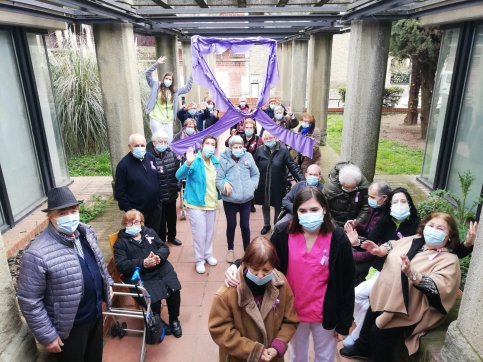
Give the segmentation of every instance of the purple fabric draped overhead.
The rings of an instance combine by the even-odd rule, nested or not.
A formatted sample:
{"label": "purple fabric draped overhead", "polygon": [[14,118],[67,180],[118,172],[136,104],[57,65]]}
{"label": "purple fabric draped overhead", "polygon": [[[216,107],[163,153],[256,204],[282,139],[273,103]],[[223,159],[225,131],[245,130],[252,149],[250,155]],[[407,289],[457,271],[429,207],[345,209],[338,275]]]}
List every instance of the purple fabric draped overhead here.
{"label": "purple fabric draped overhead", "polygon": [[[278,139],[308,157],[312,157],[314,140],[287,130],[279,126],[262,111],[261,107],[268,102],[270,95],[270,87],[275,85],[279,81],[276,54],[277,44],[275,40],[258,37],[250,38],[224,38],[202,37],[196,35],[191,38],[192,58],[192,75],[195,82],[209,89],[217,109],[226,113],[214,125],[197,134],[172,143],[171,147],[177,154],[182,155],[191,147],[199,147],[204,136],[209,135],[218,136],[244,118],[248,117],[256,119],[263,127]],[[246,53],[255,44],[268,47],[270,51],[268,61],[265,81],[255,110],[249,114],[243,113],[232,104],[224,93],[210,69],[203,56],[210,53],[220,54],[229,49],[234,53]]]}

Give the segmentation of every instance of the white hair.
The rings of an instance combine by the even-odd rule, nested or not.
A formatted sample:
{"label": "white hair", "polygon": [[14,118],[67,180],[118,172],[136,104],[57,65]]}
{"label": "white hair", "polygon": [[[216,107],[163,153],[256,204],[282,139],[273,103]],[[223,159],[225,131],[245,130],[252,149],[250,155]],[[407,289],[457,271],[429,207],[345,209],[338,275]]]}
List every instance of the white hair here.
{"label": "white hair", "polygon": [[339,172],[339,183],[344,184],[351,181],[355,181],[357,186],[361,181],[362,179],[362,174],[360,169],[357,165],[349,164],[342,167]]}
{"label": "white hair", "polygon": [[281,111],[282,111],[283,114],[285,111],[284,107],[280,105],[278,105],[274,108],[274,112]]}
{"label": "white hair", "polygon": [[146,144],[146,140],[144,136],[144,135],[138,133],[134,133],[130,135],[128,139],[128,144],[131,145],[133,143],[134,139],[139,138],[143,139]]}
{"label": "white hair", "polygon": [[263,140],[264,140],[268,137],[273,135],[272,134],[266,130],[263,132],[262,139]]}
{"label": "white hair", "polygon": [[160,139],[168,139],[168,135],[164,130],[160,130],[158,131],[152,135],[151,140],[152,141],[158,141]]}
{"label": "white hair", "polygon": [[228,144],[229,147],[231,148],[233,145],[238,144],[244,145],[244,143],[242,137],[238,135],[234,135],[229,139]]}

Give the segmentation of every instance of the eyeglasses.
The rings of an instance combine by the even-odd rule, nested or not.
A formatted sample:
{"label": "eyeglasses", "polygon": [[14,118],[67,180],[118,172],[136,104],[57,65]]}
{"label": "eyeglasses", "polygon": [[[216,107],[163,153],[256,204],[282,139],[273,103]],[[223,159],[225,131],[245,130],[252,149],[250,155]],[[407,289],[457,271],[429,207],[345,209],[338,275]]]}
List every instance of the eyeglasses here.
{"label": "eyeglasses", "polygon": [[139,220],[135,220],[135,221],[128,222],[127,221],[126,226],[139,226],[141,225],[141,221]]}

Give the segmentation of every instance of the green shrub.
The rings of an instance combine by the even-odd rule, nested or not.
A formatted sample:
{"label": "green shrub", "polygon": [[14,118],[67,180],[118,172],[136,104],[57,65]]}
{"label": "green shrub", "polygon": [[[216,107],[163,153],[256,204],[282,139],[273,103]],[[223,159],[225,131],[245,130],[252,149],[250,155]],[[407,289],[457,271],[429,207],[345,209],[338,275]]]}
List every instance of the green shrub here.
{"label": "green shrub", "polygon": [[69,30],[64,31],[65,40],[59,44],[59,48],[49,50],[49,58],[55,103],[67,156],[71,157],[78,154],[99,153],[107,150],[107,128],[104,114],[102,96],[95,51],[89,36],[84,39],[75,35]]}
{"label": "green shrub", "polygon": [[420,218],[423,219],[430,214],[434,212],[445,212],[454,215],[454,207],[450,204],[446,198],[442,197],[440,191],[432,191],[427,199],[419,203],[418,207],[417,207]]}
{"label": "green shrub", "polygon": [[[385,88],[383,95],[383,107],[390,108],[395,107],[399,101],[404,91],[403,87],[393,86]],[[337,89],[341,99],[345,104],[346,92],[346,86],[341,86],[337,88]]]}
{"label": "green shrub", "polygon": [[98,216],[104,213],[107,205],[107,201],[98,195],[93,195],[92,199],[87,203],[82,203],[80,206],[80,221],[84,223],[88,223]]}

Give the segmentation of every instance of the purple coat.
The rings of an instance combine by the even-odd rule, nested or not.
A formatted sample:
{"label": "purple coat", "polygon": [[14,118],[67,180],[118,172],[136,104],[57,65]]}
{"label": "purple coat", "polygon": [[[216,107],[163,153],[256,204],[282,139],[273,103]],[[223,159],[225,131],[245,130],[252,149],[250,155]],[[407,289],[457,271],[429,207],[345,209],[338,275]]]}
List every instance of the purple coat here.
{"label": "purple coat", "polygon": [[[52,342],[58,337],[65,339],[69,337],[83,293],[83,275],[79,260],[73,244],[64,238],[50,223],[47,228],[35,239],[24,254],[18,282],[18,303],[30,329],[41,344],[46,345]],[[99,248],[97,238],[93,229],[88,225],[80,223],[77,230],[82,234],[94,253],[103,281],[104,300],[111,305],[110,288],[113,282],[108,272],[102,252]]]}
{"label": "purple coat", "polygon": [[[376,225],[381,219],[384,214],[384,207],[380,207],[376,208],[369,207],[367,218],[365,222],[357,225],[355,230],[358,232],[359,236],[366,237],[374,230]],[[353,256],[355,264],[364,263],[373,260],[374,256],[367,251],[363,250],[358,250],[353,247]]]}

